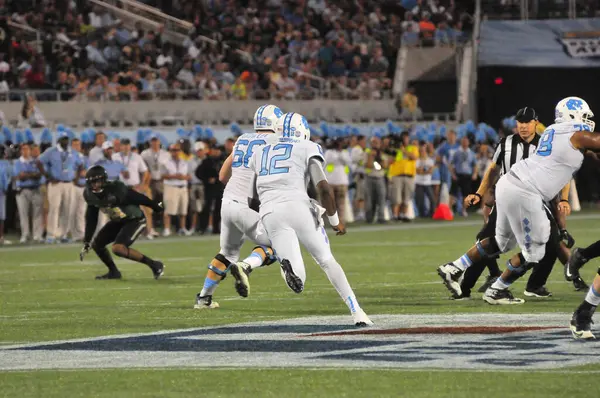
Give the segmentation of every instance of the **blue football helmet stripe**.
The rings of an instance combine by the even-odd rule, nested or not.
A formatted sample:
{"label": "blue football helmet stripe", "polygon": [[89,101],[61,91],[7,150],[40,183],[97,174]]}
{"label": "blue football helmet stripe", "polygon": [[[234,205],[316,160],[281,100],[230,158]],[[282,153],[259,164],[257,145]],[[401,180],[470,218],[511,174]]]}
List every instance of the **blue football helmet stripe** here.
{"label": "blue football helmet stripe", "polygon": [[262,119],[262,114],[264,110],[266,107],[266,105],[262,105],[258,110],[257,117],[257,124],[258,126],[262,126],[263,125],[261,121]]}

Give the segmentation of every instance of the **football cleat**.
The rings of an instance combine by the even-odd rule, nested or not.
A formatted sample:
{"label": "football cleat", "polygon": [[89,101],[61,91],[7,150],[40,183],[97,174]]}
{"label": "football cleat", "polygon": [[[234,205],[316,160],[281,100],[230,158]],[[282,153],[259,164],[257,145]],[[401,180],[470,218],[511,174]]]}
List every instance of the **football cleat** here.
{"label": "football cleat", "polygon": [[497,280],[498,276],[496,276],[488,275],[485,282],[484,283],[478,290],[479,293],[485,293],[486,290],[491,287],[496,280]]}
{"label": "football cleat", "polygon": [[464,271],[452,263],[448,263],[437,268],[437,274],[441,277],[444,284],[451,294],[458,296],[462,295],[462,290],[460,284]]}
{"label": "football cleat", "polygon": [[591,324],[593,324],[592,317],[592,312],[588,311],[575,311],[570,322],[570,329],[574,339],[595,339],[594,335],[591,331]]}
{"label": "football cleat", "polygon": [[572,280],[572,282],[574,287],[576,291],[586,291],[590,288],[580,276]]}
{"label": "football cleat", "polygon": [[353,313],[352,314],[355,326],[360,327],[365,327],[374,324],[362,309],[359,309],[359,310]]}
{"label": "football cleat", "polygon": [[293,272],[293,269],[288,259],[282,259],[280,263],[281,265],[281,269],[284,275],[285,280],[288,286],[293,291],[298,294],[302,292],[304,288],[302,280]]}
{"label": "football cleat", "polygon": [[579,270],[588,260],[582,256],[580,248],[575,248],[572,252],[570,258],[564,266],[564,272],[566,281],[572,281],[578,277],[579,277]]}
{"label": "football cleat", "polygon": [[489,304],[494,305],[504,305],[523,304],[525,301],[519,298],[515,298],[512,294],[508,289],[499,289],[489,288],[485,293],[482,298]]}
{"label": "football cleat", "polygon": [[160,278],[164,273],[164,267],[165,267],[163,263],[159,261],[155,261],[154,266],[152,268],[153,275],[156,280]]}
{"label": "football cleat", "polygon": [[219,304],[218,303],[213,301],[212,299],[212,295],[204,296],[200,296],[200,292],[196,296],[196,304],[194,305],[194,309],[214,309],[219,308]]}
{"label": "football cleat", "polygon": [[249,275],[252,270],[249,264],[242,261],[236,263],[231,265],[230,270],[231,275],[235,278],[235,288],[238,294],[242,297],[248,297],[250,289],[249,279]]}
{"label": "football cleat", "polygon": [[525,289],[524,294],[525,296],[532,297],[543,298],[547,298],[552,296],[551,292],[547,290],[545,286],[543,286],[538,288],[530,290],[529,289]]}
{"label": "football cleat", "polygon": [[98,280],[118,279],[122,279],[122,277],[121,273],[117,271],[118,272],[109,272],[103,275],[96,276],[95,279]]}
{"label": "football cleat", "polygon": [[462,295],[457,295],[453,294],[450,298],[451,300],[456,301],[462,301],[471,300],[471,298],[470,294],[466,295],[464,292],[460,294]]}

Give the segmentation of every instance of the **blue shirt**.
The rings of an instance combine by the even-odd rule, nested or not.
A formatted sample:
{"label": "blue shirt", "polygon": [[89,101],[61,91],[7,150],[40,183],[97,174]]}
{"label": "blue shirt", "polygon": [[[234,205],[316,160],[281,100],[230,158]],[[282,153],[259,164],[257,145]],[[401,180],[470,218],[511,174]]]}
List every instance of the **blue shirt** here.
{"label": "blue shirt", "polygon": [[452,164],[454,168],[457,175],[472,175],[473,173],[476,162],[476,156],[474,152],[469,148],[465,149],[459,148],[454,154],[452,158]]}
{"label": "blue shirt", "polygon": [[[39,173],[39,170],[37,166],[36,161],[34,158],[25,159],[21,156],[14,164],[14,177],[17,178],[19,174],[23,172],[28,173]],[[41,184],[41,177],[39,178],[29,178],[25,180],[21,180],[17,179],[16,184],[17,189],[28,188],[38,188]]]}
{"label": "blue shirt", "polygon": [[441,181],[449,184],[451,181],[451,175],[448,166],[452,157],[454,153],[460,146],[458,143],[452,144],[445,142],[438,148],[437,153],[442,159],[439,169]]}
{"label": "blue shirt", "polygon": [[10,186],[10,182],[12,173],[12,168],[10,162],[7,160],[0,160],[0,195],[4,195]]}
{"label": "blue shirt", "polygon": [[[81,164],[84,170],[87,170],[89,167],[89,161],[88,157],[83,155],[80,153],[79,153]],[[86,177],[80,177],[77,181],[77,185],[80,186],[85,186],[86,181],[85,178]]]}
{"label": "blue shirt", "polygon": [[77,169],[81,164],[81,160],[78,153],[69,149],[65,151],[57,146],[48,148],[40,157],[40,160],[49,179],[64,182],[74,181]]}
{"label": "blue shirt", "polygon": [[127,170],[123,164],[123,163],[103,158],[103,159],[99,160],[95,165],[99,165],[105,168],[108,176],[108,180],[111,181],[118,180],[120,175],[122,171]]}

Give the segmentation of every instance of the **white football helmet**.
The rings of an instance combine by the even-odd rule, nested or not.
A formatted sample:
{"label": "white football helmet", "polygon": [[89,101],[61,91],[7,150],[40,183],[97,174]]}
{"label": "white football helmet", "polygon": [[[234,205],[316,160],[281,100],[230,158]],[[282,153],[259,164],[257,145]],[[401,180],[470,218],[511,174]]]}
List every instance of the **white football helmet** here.
{"label": "white football helmet", "polygon": [[263,105],[256,110],[254,117],[254,130],[267,130],[275,132],[275,127],[277,120],[284,114],[277,106],[273,105]]}
{"label": "white football helmet", "polygon": [[307,121],[305,117],[297,113],[291,112],[283,115],[278,121],[276,125],[275,133],[281,138],[287,139],[310,140],[310,129]]}
{"label": "white football helmet", "polygon": [[594,118],[594,115],[586,101],[578,97],[568,97],[563,99],[556,105],[555,112],[555,122],[558,123],[569,122],[582,123],[585,127],[584,128],[586,131],[588,126],[590,131],[594,132],[595,122],[589,119]]}

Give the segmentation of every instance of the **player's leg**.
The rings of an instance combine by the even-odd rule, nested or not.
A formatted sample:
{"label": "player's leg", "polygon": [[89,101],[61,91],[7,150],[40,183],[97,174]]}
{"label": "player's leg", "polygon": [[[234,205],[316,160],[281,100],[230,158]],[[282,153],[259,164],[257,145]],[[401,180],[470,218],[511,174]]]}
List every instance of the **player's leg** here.
{"label": "player's leg", "polygon": [[327,234],[323,226],[318,226],[312,215],[308,209],[299,209],[294,214],[290,214],[290,220],[295,230],[300,241],[303,245],[326,274],[329,280],[338,293],[340,297],[347,306],[353,318],[354,322],[357,326],[365,326],[373,323],[361,308],[353,290],[350,285],[343,269],[332,254]]}
{"label": "player's leg", "polygon": [[[508,290],[511,284],[522,276],[530,269],[534,268],[544,257],[546,244],[550,236],[550,222],[544,209],[542,200],[540,196],[532,193],[515,178],[509,181],[513,185],[512,190],[506,198],[501,198],[501,194],[497,191],[497,205],[509,205],[511,210],[508,216],[511,230],[522,251],[507,261],[507,268],[502,274],[486,292],[483,297],[485,301],[491,304],[519,304],[525,301],[521,299],[515,299]],[[501,231],[497,230],[497,239]]]}
{"label": "player's leg", "polygon": [[199,309],[209,309],[218,308],[219,304],[213,301],[212,297],[219,284],[226,276],[232,264],[236,262],[239,257],[239,253],[244,241],[244,234],[232,221],[237,213],[238,209],[231,201],[226,206],[222,207],[222,221],[220,237],[220,252],[213,258],[209,264],[203,287],[200,293],[196,294],[196,303],[194,308]]}
{"label": "player's leg", "polygon": [[33,190],[26,189],[22,189],[16,196],[16,201],[19,214],[20,225],[21,229],[21,243],[26,243],[31,236],[30,229],[30,216],[31,199]]}
{"label": "player's leg", "polygon": [[97,233],[92,243],[92,248],[100,259],[108,268],[108,273],[103,275],[97,276],[96,279],[121,279],[121,274],[113,260],[109,250],[105,247],[109,244],[113,242],[121,229],[121,222],[113,221],[108,221]]}
{"label": "player's leg", "polygon": [[116,237],[112,248],[112,252],[119,257],[125,258],[147,265],[152,271],[155,279],[160,278],[164,272],[164,266],[162,262],[151,259],[138,251],[129,247],[135,242],[135,241],[146,227],[146,220],[142,218],[125,222],[122,226]]}
{"label": "player's leg", "polygon": [[559,260],[563,266],[564,273],[566,281],[572,281],[574,287],[576,291],[584,291],[589,289],[589,287],[586,283],[581,277],[578,271],[573,275],[570,267],[571,263],[572,254],[571,249],[568,248],[565,242],[561,241],[559,244],[558,255]]}
{"label": "player's leg", "polygon": [[600,268],[594,279],[592,285],[589,289],[587,294],[584,300],[576,310],[573,315],[570,324],[570,328],[575,339],[591,339],[595,338],[591,331],[592,317],[598,305],[600,305]]}
{"label": "player's leg", "polygon": [[568,281],[574,281],[582,282],[579,272],[580,268],[586,263],[592,259],[600,257],[600,239],[585,248],[577,248],[573,249],[566,265],[565,266],[565,276]]}
{"label": "player's leg", "polygon": [[256,244],[249,256],[231,266],[231,273],[235,280],[235,288],[239,295],[243,297],[247,297],[250,291],[249,276],[253,269],[269,265],[277,261],[274,250],[272,249],[270,240],[262,223],[259,218],[259,214],[251,209],[246,207],[239,211],[239,217],[236,221],[236,225],[244,234],[248,238]]}
{"label": "player's leg", "polygon": [[[461,282],[465,271],[474,264],[489,258],[493,258],[502,253],[509,251],[517,243],[510,227],[509,214],[512,208],[508,203],[502,206],[497,202],[495,208],[497,215],[496,225],[494,235],[495,236],[479,240],[468,251],[452,262],[440,266],[437,271],[443,282],[449,291],[455,296],[462,296]],[[502,179],[497,184],[496,191],[510,190],[511,186]]]}
{"label": "player's leg", "polygon": [[528,280],[524,294],[525,296],[542,298],[551,297],[553,294],[546,289],[545,285],[557,259],[560,241],[558,227],[553,220],[551,224],[550,238],[546,244],[544,257],[540,260],[538,264],[533,267],[532,272]]}
{"label": "player's leg", "polygon": [[290,222],[289,214],[296,210],[291,211],[283,205],[279,205],[279,211],[270,213],[264,216],[262,221],[267,232],[271,240],[272,247],[276,251],[281,267],[282,276],[290,289],[296,293],[301,293],[304,289],[306,277],[305,267],[301,252],[300,245],[297,234]]}

